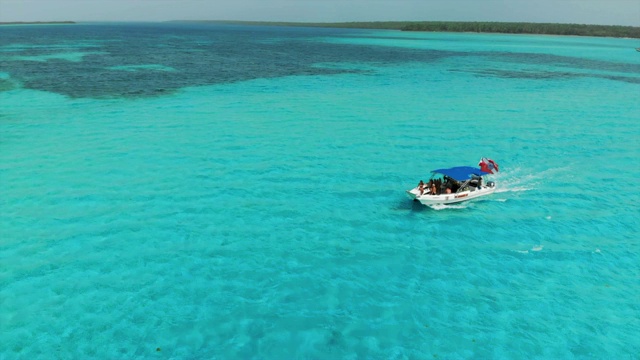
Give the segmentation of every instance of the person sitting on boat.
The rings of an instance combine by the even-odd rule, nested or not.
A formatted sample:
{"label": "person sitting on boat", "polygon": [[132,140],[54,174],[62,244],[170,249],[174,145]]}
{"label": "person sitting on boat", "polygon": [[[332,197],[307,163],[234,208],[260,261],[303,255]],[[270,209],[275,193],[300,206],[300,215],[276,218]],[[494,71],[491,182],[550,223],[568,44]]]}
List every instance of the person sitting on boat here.
{"label": "person sitting on boat", "polygon": [[432,187],[433,187],[435,183],[433,179],[432,179],[427,183],[426,183],[424,187],[425,193],[430,194],[432,194]]}
{"label": "person sitting on boat", "polygon": [[432,181],[431,186],[431,190],[430,188],[431,195],[437,195],[436,181]]}
{"label": "person sitting on boat", "polygon": [[418,190],[420,193],[421,196],[424,193],[425,185],[423,181],[424,180],[420,180],[419,184],[418,185]]}
{"label": "person sitting on boat", "polygon": [[454,187],[453,182],[451,178],[448,178],[445,182],[443,186],[443,191],[446,192],[447,192],[448,189],[450,191],[447,193],[450,193],[452,188]]}

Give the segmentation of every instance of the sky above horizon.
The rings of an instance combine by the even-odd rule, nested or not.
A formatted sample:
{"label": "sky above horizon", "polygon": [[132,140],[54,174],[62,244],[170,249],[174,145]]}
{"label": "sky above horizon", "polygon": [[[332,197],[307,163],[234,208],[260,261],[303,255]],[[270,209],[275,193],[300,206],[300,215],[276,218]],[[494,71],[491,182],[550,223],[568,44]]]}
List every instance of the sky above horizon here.
{"label": "sky above horizon", "polygon": [[373,21],[487,21],[540,22],[640,26],[640,0],[0,0],[0,21],[155,21],[178,20],[227,20],[317,22]]}

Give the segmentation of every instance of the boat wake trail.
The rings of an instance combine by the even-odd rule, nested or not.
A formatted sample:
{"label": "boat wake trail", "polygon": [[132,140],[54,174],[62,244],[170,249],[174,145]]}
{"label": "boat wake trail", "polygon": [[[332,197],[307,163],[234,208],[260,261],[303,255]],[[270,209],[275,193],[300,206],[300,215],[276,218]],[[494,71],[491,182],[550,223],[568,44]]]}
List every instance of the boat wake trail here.
{"label": "boat wake trail", "polygon": [[465,202],[467,203],[449,204],[442,204],[428,205],[428,207],[434,210],[438,211],[448,209],[465,209],[473,205],[469,202]]}
{"label": "boat wake trail", "polygon": [[541,173],[526,173],[522,168],[514,168],[507,172],[503,173],[498,173],[493,176],[498,185],[496,189],[495,193],[522,192],[536,189],[541,181],[550,174],[545,174],[545,172],[554,171],[559,171],[559,169],[551,169]]}

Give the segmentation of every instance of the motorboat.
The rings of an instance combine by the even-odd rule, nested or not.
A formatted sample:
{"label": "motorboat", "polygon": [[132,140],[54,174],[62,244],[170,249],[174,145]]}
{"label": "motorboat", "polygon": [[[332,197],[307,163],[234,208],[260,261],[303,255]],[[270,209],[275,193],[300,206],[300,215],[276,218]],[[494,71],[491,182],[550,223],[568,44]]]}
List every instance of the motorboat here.
{"label": "motorboat", "polygon": [[498,171],[498,165],[492,160],[486,158],[482,158],[478,167],[462,166],[433,170],[429,181],[425,183],[421,181],[415,188],[406,191],[408,196],[412,199],[428,206],[431,205],[452,204],[467,201],[495,193],[496,187],[495,181],[485,181],[484,177]]}

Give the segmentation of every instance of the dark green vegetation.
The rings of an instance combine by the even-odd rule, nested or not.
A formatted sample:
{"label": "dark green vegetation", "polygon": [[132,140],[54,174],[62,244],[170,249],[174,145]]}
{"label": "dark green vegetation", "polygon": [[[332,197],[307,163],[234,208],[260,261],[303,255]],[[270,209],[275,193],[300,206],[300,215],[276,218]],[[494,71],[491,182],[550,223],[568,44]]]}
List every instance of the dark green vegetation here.
{"label": "dark green vegetation", "polygon": [[354,28],[371,29],[384,29],[408,31],[453,32],[503,33],[516,34],[537,34],[560,35],[592,36],[603,37],[617,37],[640,38],[640,27],[626,26],[593,25],[575,24],[533,23],[498,22],[450,22],[446,21],[438,22],[360,22],[324,23],[278,22],[219,21],[210,21],[218,23],[253,25],[291,26],[314,27]]}
{"label": "dark green vegetation", "polygon": [[408,31],[432,31],[455,32],[509,33],[514,34],[538,34],[561,35],[593,36],[604,37],[625,37],[640,38],[640,27],[624,26],[615,26],[572,24],[534,23],[476,22],[417,22],[407,24],[401,29]]}

